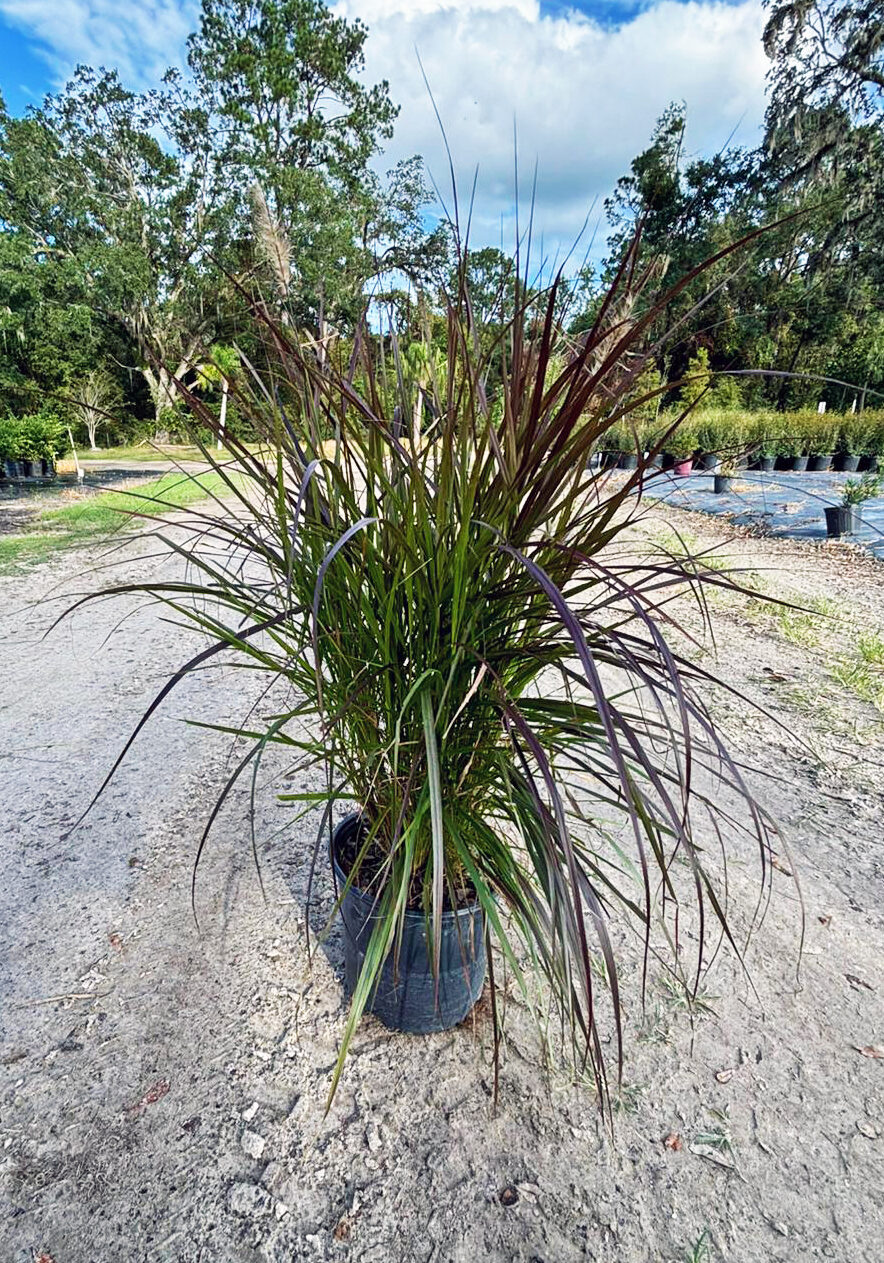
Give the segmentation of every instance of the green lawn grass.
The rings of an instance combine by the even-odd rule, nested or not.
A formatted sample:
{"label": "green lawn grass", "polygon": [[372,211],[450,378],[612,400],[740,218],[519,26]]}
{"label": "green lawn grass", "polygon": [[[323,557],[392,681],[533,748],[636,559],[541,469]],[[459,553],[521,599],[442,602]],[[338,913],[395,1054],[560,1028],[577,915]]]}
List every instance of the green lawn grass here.
{"label": "green lawn grass", "polygon": [[43,561],[62,549],[92,542],[140,523],[142,519],[130,517],[134,513],[166,514],[188,506],[213,494],[224,493],[227,489],[219,474],[184,475],[176,472],[163,474],[160,478],[137,484],[128,489],[98,492],[72,504],[42,510],[21,534],[0,536],[0,571],[16,570],[23,566]]}
{"label": "green lawn grass", "polygon": [[[192,445],[165,445],[159,448],[146,444],[124,445],[93,450],[77,450],[77,456],[82,466],[93,461],[111,461],[118,460],[151,462],[163,460],[191,461],[204,459],[198,448]],[[67,452],[66,456],[69,460],[73,453]]]}

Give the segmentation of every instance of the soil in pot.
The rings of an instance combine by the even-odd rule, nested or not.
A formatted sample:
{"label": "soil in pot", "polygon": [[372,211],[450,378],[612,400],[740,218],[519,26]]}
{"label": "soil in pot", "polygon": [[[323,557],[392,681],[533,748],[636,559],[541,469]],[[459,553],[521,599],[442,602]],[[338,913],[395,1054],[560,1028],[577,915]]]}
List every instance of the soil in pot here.
{"label": "soil in pot", "polygon": [[836,458],[835,463],[835,468],[840,471],[845,472],[857,472],[860,457],[841,452]]}
{"label": "soil in pot", "polygon": [[[484,915],[475,900],[457,908],[446,907],[442,915],[440,963],[438,978],[433,973],[431,944],[427,940],[427,920],[422,908],[407,909],[398,963],[391,952],[381,970],[375,990],[365,1008],[392,1029],[415,1034],[445,1030],[463,1021],[482,993],[486,971]],[[376,920],[376,891],[358,889],[354,884],[343,897],[340,910],[343,927],[345,963],[345,986],[348,996],[353,994]],[[332,860],[338,891],[342,891],[356,854],[360,825],[359,816],[349,815],[335,828],[332,844]],[[360,880],[370,882],[368,857],[361,866]]]}
{"label": "soil in pot", "polygon": [[813,454],[808,458],[807,469],[811,472],[823,472],[827,471],[832,467],[832,454]]}
{"label": "soil in pot", "polygon": [[729,475],[714,474],[714,493],[719,494],[726,493],[732,491],[733,477]]}
{"label": "soil in pot", "polygon": [[830,506],[825,508],[825,515],[828,538],[836,538],[855,533],[858,525],[858,516],[853,506]]}

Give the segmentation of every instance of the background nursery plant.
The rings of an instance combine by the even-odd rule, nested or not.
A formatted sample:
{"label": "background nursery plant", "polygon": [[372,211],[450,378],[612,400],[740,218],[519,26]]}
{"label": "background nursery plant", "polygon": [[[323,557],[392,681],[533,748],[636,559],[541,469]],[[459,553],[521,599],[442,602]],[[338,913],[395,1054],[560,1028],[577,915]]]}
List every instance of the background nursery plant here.
{"label": "background nursery plant", "polygon": [[[725,899],[724,838],[751,837],[759,848],[762,888],[769,886],[769,826],[702,700],[711,676],[666,644],[669,601],[688,584],[728,586],[732,579],[664,552],[638,560],[629,553],[628,528],[638,515],[644,466],[682,446],[677,415],[633,473],[619,480],[587,467],[612,428],[634,427],[649,401],[634,386],[660,348],[647,333],[684,281],[644,307],[625,300],[645,282],[623,269],[589,330],[568,351],[557,324],[557,285],[538,295],[517,279],[515,314],[496,323],[493,339],[478,336],[463,261],[447,308],[446,356],[428,356],[418,383],[394,334],[380,339],[364,327],[346,356],[297,333],[259,308],[270,370],[241,372],[229,381],[230,398],[260,440],[257,448],[228,436],[236,467],[202,448],[227,490],[211,509],[190,510],[188,538],[156,531],[188,564],[181,581],[120,585],[111,592],[150,594],[206,632],[211,642],[166,684],[135,733],[179,681],[222,657],[291,685],[292,703],[263,726],[234,730],[250,744],[211,817],[241,774],[254,778],[270,744],[292,751],[293,771],[325,767],[325,790],[282,797],[322,811],[313,864],[332,846],[348,892],[367,891],[373,904],[331,1091],[332,1095],[360,1015],[374,1005],[381,976],[403,972],[407,917],[422,921],[426,969],[438,988],[444,917],[472,907],[487,942],[460,941],[465,970],[486,948],[497,1066],[502,966],[533,1005],[532,971],[542,975],[576,1067],[590,1067],[604,1108],[609,1077],[602,1042],[613,1032],[616,1062],[622,1061],[619,982],[611,923],[637,928],[646,979],[652,958],[692,994],[717,942],[732,938]],[[345,846],[333,826],[335,809],[359,813]],[[689,923],[696,930],[697,952],[690,964],[674,950]],[[217,425],[211,412],[180,382],[200,426]],[[490,365],[503,359],[502,385],[489,398]],[[714,774],[723,788],[713,802],[699,783]],[[421,426],[413,424],[417,388],[422,391]],[[706,850],[703,825],[718,842]],[[742,805],[732,817],[725,796]]]}

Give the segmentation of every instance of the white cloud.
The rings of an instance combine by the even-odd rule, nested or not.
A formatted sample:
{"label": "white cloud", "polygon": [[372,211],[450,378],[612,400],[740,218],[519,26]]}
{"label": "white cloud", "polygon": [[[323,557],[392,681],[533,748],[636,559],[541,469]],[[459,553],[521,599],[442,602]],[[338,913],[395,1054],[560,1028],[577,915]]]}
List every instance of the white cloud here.
{"label": "white cloud", "polygon": [[196,0],[140,0],[136,3],[127,3],[123,0],[0,0],[0,14],[12,25],[38,41],[59,87],[64,83],[78,63],[118,69],[125,83],[136,88],[152,86],[170,65],[179,65],[183,62],[186,37],[194,27],[199,6]]}
{"label": "white cloud", "polygon": [[763,15],[760,0],[731,4],[661,0],[618,27],[603,26],[574,11],[555,17],[543,16],[534,0],[341,0],[336,9],[349,16],[374,15],[366,48],[368,78],[388,78],[393,96],[402,107],[389,159],[422,151],[444,192],[448,186],[447,164],[415,51],[419,52],[454,154],[462,198],[468,196],[476,164],[480,171],[476,209],[477,235],[490,242],[499,239],[501,214],[508,217],[513,201],[513,125],[516,121],[523,200],[528,197],[535,159],[539,165],[536,222],[549,242],[571,242],[597,197],[599,204],[647,141],[655,121],[671,100],[685,100],[689,112],[688,147],[696,152],[715,152],[736,129],[738,139],[754,143],[763,114],[766,62],[760,43]]}
{"label": "white cloud", "polygon": [[[513,121],[517,124],[523,193],[526,197],[535,159],[539,162],[537,221],[548,242],[572,240],[596,197],[601,201],[647,141],[655,120],[671,100],[684,100],[689,110],[688,147],[697,152],[715,152],[736,128],[738,140],[755,141],[763,113],[766,64],[760,41],[763,18],[761,1],[659,0],[618,26],[602,25],[572,9],[543,15],[539,0],[338,0],[335,11],[364,20],[370,27],[366,50],[368,80],[389,79],[393,99],[402,107],[387,163],[417,151],[424,154],[436,179],[447,190],[447,168],[432,108],[421,76],[416,50],[420,54],[454,152],[462,198],[468,196],[474,166],[480,166],[475,220],[477,239],[495,242],[512,207]],[[154,81],[167,65],[182,63],[186,34],[196,25],[197,0],[143,0],[137,5],[111,0],[0,0],[0,13],[43,44],[60,83],[77,62],[117,66],[126,82],[139,87]]]}

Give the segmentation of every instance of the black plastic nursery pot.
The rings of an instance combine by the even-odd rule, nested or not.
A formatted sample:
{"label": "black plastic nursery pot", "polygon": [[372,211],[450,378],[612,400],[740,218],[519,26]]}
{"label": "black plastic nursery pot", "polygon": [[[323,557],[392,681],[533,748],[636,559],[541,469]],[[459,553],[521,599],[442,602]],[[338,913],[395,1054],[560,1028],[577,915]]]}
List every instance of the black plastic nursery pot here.
{"label": "black plastic nursery pot", "polygon": [[[398,962],[390,952],[366,1008],[390,1028],[409,1033],[428,1033],[446,1030],[464,1020],[481,995],[486,973],[485,924],[481,906],[475,904],[442,913],[441,944],[438,978],[433,974],[432,947],[427,940],[427,920],[422,910],[407,910]],[[341,900],[340,913],[343,924],[345,959],[345,986],[348,996],[353,994],[376,920],[376,895],[351,886]],[[359,815],[349,815],[335,827],[332,842],[332,862],[339,893],[347,879],[338,859],[341,847],[359,828]]]}
{"label": "black plastic nursery pot", "polygon": [[856,472],[859,465],[860,457],[856,455],[851,455],[847,453],[839,453],[835,462],[835,468],[842,472]]}
{"label": "black plastic nursery pot", "polygon": [[773,456],[760,456],[757,461],[757,465],[760,470],[764,472],[771,472],[775,469],[776,458]]}
{"label": "black plastic nursery pot", "polygon": [[633,452],[620,452],[618,455],[618,467],[627,470],[633,470],[637,468],[637,455]]}
{"label": "black plastic nursery pot", "polygon": [[732,475],[714,474],[714,490],[715,494],[721,494],[731,491],[733,483],[733,479]]}
{"label": "black plastic nursery pot", "polygon": [[878,455],[863,455],[860,459],[858,468],[860,472],[868,472],[875,473],[879,472],[880,466]]}
{"label": "black plastic nursery pot", "polygon": [[719,457],[716,453],[709,452],[701,454],[699,461],[699,468],[704,471],[708,472],[712,472],[717,468],[720,463]]}
{"label": "black plastic nursery pot", "polygon": [[790,457],[787,467],[791,472],[805,472],[808,468],[809,457],[805,455]]}
{"label": "black plastic nursery pot", "polygon": [[809,472],[825,472],[831,469],[833,459],[831,454],[812,454],[808,459],[807,468]]}
{"label": "black plastic nursery pot", "polygon": [[855,533],[858,523],[858,516],[854,506],[831,506],[825,508],[825,515],[828,538],[836,538]]}

